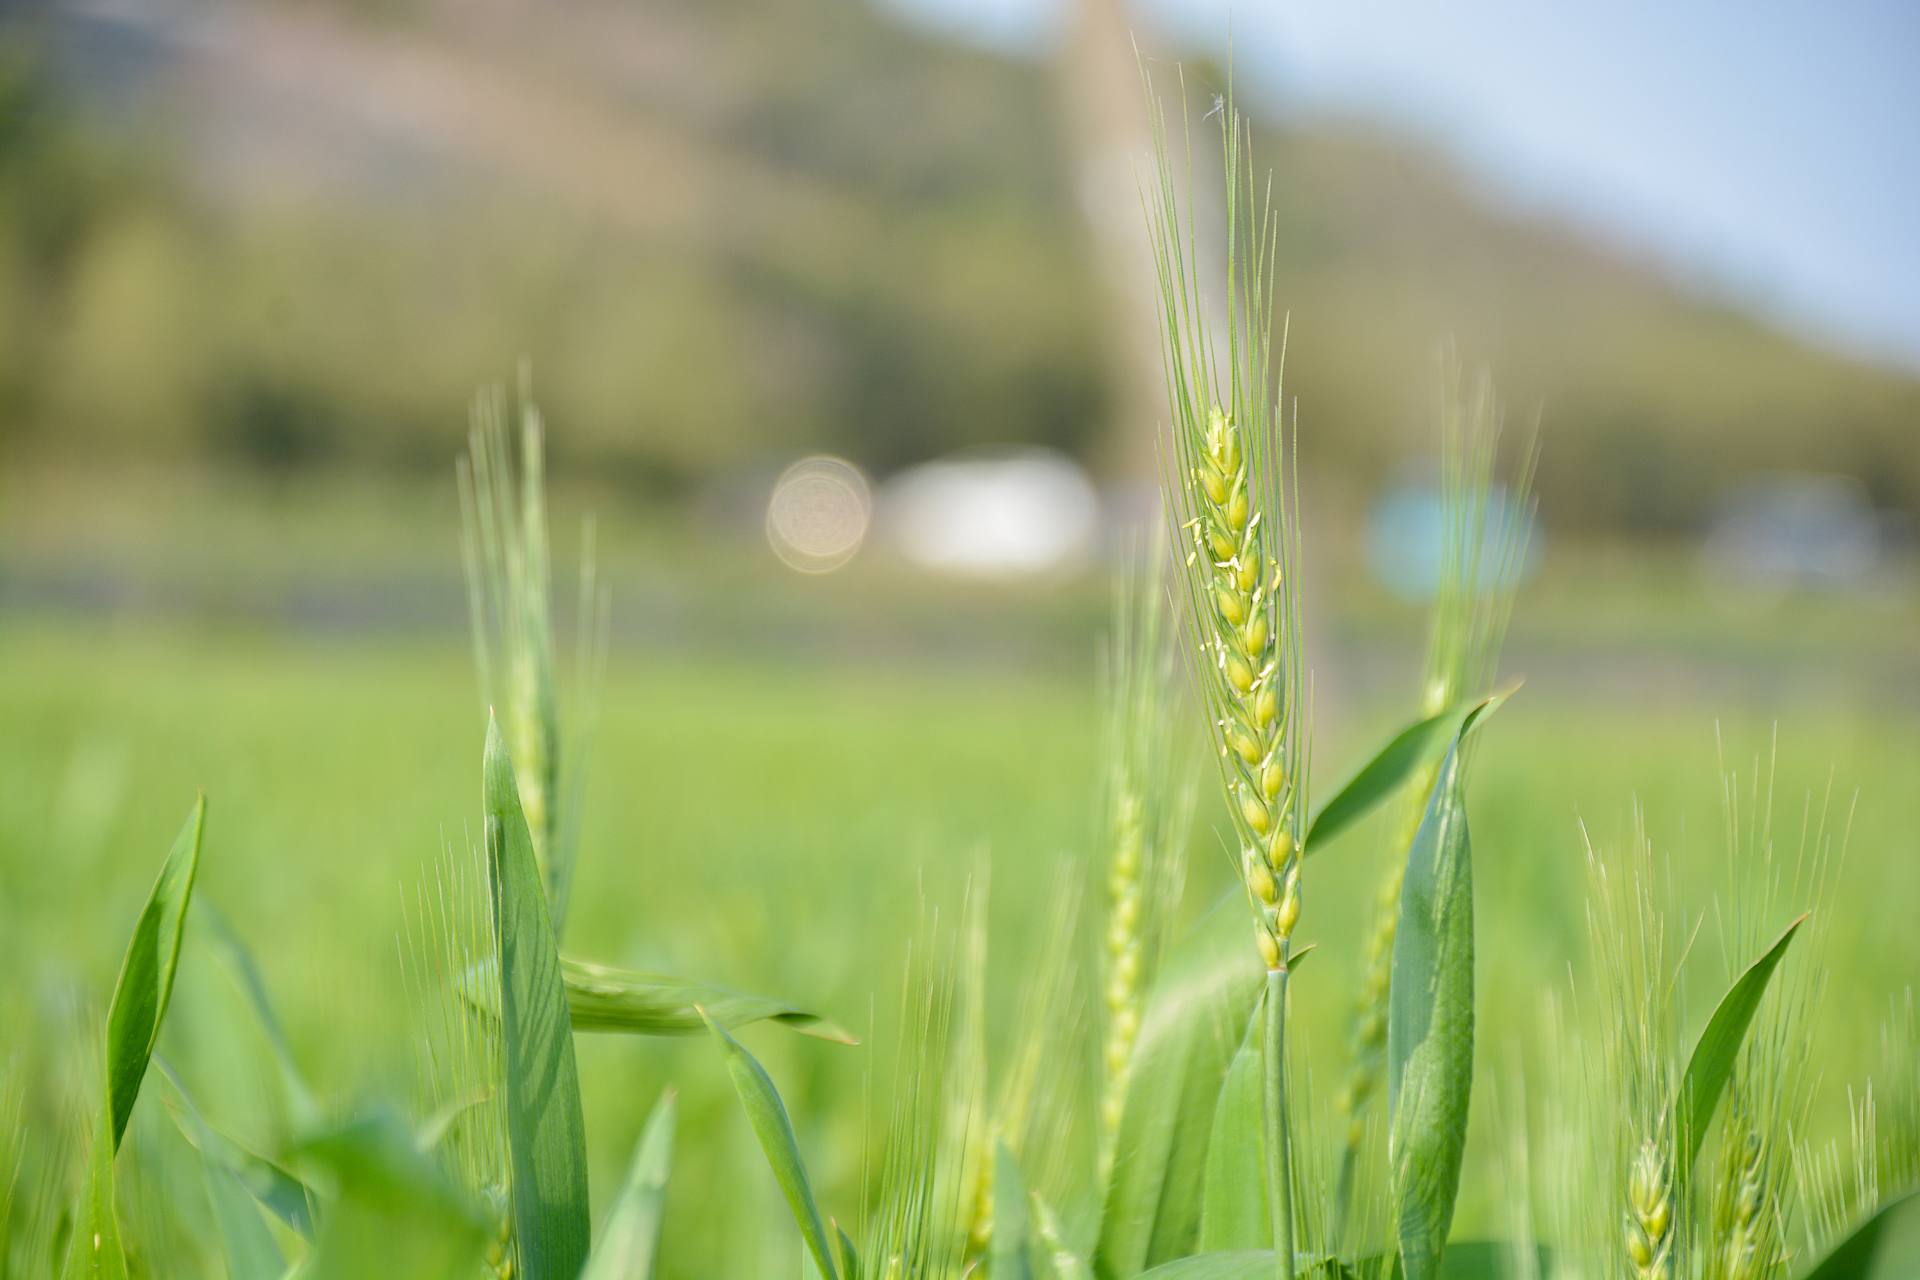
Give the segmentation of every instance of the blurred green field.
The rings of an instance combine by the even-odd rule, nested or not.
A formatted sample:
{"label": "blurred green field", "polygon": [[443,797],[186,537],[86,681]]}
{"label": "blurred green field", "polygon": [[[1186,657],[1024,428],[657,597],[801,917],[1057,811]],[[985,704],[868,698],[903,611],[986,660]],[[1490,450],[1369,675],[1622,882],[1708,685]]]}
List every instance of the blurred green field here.
{"label": "blurred green field", "polygon": [[[617,650],[605,685],[568,950],[614,963],[686,973],[795,998],[862,1032],[868,1046],[850,1049],[751,1028],[747,1039],[781,1083],[834,1211],[851,1216],[860,1204],[865,1099],[886,1099],[888,1022],[907,948],[926,911],[956,912],[968,877],[991,886],[990,1022],[1004,1033],[1057,860],[1087,853],[1097,744],[1091,635],[1082,636],[1088,661],[880,662],[834,650],[781,660],[756,652]],[[441,847],[477,833],[482,719],[465,642],[455,630],[336,637],[257,628],[16,619],[0,628],[0,966],[0,1045],[53,1071],[72,1002],[103,1003],[128,925],[197,786],[211,799],[201,890],[253,945],[302,1060],[334,1101],[407,1092],[412,1051],[397,955],[403,904]],[[1850,848],[1836,886],[1827,996],[1813,1014],[1828,1071],[1864,1070],[1890,995],[1920,975],[1920,948],[1906,908],[1919,899],[1920,722],[1909,699],[1840,669],[1773,679],[1774,699],[1743,686],[1736,706],[1716,706],[1714,688],[1596,677],[1578,659],[1535,648],[1540,670],[1487,734],[1473,790],[1483,1047],[1475,1119],[1484,1152],[1499,1065],[1541,1047],[1540,1002],[1583,953],[1581,819],[1601,843],[1621,840],[1638,799],[1658,847],[1672,855],[1678,901],[1706,918],[1698,945],[1719,969],[1714,897],[1727,883],[1715,722],[1729,763],[1748,771],[1769,757],[1778,719],[1776,832],[1794,848],[1808,802],[1852,814]],[[792,1237],[708,1044],[584,1036],[580,1042],[596,1204],[614,1188],[646,1109],[669,1082],[682,1092],[682,1127],[665,1242],[668,1275],[785,1274]],[[1315,853],[1301,938],[1320,947],[1294,990],[1315,1080],[1337,1079],[1381,832],[1371,825]],[[256,1098],[232,1052],[195,1033],[226,978],[191,939],[162,1046],[217,1114],[245,1133]],[[1322,707],[1317,785],[1329,789],[1402,714],[1409,676],[1371,674],[1385,662],[1350,663],[1345,694]],[[1187,907],[1202,907],[1229,883],[1231,871],[1203,810]],[[142,1108],[148,1147],[177,1140],[161,1108]],[[1551,609],[1518,619],[1517,636],[1549,626]],[[1464,1203],[1462,1230],[1486,1222],[1485,1201]],[[1363,633],[1334,627],[1338,663]],[[1841,1079],[1822,1080],[1830,1124]]]}

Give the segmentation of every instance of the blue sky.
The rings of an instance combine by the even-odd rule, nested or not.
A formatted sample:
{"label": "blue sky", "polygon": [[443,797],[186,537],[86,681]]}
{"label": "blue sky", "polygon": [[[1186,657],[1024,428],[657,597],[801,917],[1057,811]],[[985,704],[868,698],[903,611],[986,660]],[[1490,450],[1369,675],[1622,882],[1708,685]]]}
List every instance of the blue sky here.
{"label": "blue sky", "polygon": [[[1920,6],[1916,0],[1680,0],[1451,0],[1443,4],[1398,0],[1135,0],[1147,26],[1192,47],[1220,43],[1231,19],[1240,71],[1274,102],[1374,118],[1431,140],[1479,176],[1506,202],[1588,226],[1610,240],[1655,256],[1682,277],[1842,349],[1920,368]],[[1045,48],[1069,0],[889,0],[893,6],[985,41],[1017,48]]]}

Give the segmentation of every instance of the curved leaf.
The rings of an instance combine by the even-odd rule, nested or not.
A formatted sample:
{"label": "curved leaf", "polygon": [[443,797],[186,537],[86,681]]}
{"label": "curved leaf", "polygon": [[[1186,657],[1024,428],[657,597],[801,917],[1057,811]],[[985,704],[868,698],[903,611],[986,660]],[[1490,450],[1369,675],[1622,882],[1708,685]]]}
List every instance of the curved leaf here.
{"label": "curved leaf", "polygon": [[654,1267],[670,1169],[676,1113],[675,1095],[669,1090],[656,1105],[643,1130],[626,1183],[594,1247],[581,1280],[650,1280]]}
{"label": "curved leaf", "polygon": [[1909,1280],[1920,1273],[1920,1189],[1889,1200],[1801,1276],[1801,1280]]}
{"label": "curved leaf", "polygon": [[1489,698],[1464,717],[1440,769],[1425,816],[1409,850],[1393,952],[1388,1003],[1389,1154],[1393,1173],[1400,1248],[1408,1280],[1425,1280],[1438,1274],[1457,1195],[1465,1144],[1473,1065],[1473,917],[1471,851],[1464,802],[1463,743],[1476,721],[1498,701]]}
{"label": "curved leaf", "polygon": [[664,975],[631,971],[565,957],[561,961],[573,1027],[577,1030],[659,1035],[694,1034],[705,1027],[698,1009],[730,1030],[755,1021],[772,1021],[797,1033],[849,1045],[858,1044],[857,1038],[833,1022],[784,1001]]}
{"label": "curved leaf", "polygon": [[183,929],[201,852],[206,805],[204,794],[199,799],[169,852],[132,935],[114,991],[107,1024],[107,1068],[112,1150],[118,1149],[150,1060],[171,996]]}
{"label": "curved leaf", "polygon": [[1204,1252],[1273,1248],[1272,1218],[1267,1197],[1263,1104],[1262,1002],[1257,1002],[1246,1033],[1232,1060],[1217,1100],[1206,1155],[1199,1246]]}
{"label": "curved leaf", "polygon": [[155,1062],[171,1089],[162,1097],[185,1139],[198,1151],[209,1170],[219,1169],[256,1201],[302,1238],[312,1240],[314,1233],[311,1210],[312,1192],[302,1181],[278,1165],[248,1149],[207,1122],[183,1084],[163,1059]]}
{"label": "curved leaf", "polygon": [[500,987],[506,1123],[516,1274],[528,1280],[576,1280],[587,1259],[590,1231],[584,1127],[567,1000],[546,897],[512,770],[496,723],[490,720],[483,767],[484,836]]}
{"label": "curved leaf", "polygon": [[1463,701],[1433,716],[1412,723],[1400,731],[1318,810],[1310,823],[1304,847],[1307,856],[1370,813],[1373,808],[1397,792],[1419,770],[1436,762],[1475,724],[1518,690],[1518,682],[1476,703]]}
{"label": "curved leaf", "polygon": [[1264,977],[1240,895],[1230,893],[1170,954],[1149,1000],[1131,1068],[1093,1265],[1103,1280],[1134,1276],[1148,1267],[1189,1254],[1198,1239],[1208,1138],[1222,1086],[1262,988]]}
{"label": "curved leaf", "polygon": [[1677,1154],[1677,1182],[1684,1187],[1713,1114],[1725,1090],[1747,1032],[1773,974],[1798,928],[1809,917],[1805,912],[1787,926],[1778,938],[1740,974],[1722,997],[1696,1043],[1680,1085],[1676,1130],[1683,1136]]}
{"label": "curved leaf", "polygon": [[831,1244],[827,1236],[788,1115],[775,1086],[759,1062],[716,1021],[709,1019],[707,1025],[721,1049],[732,1081],[776,1179],[789,1204],[816,1267],[827,1280],[838,1280]]}

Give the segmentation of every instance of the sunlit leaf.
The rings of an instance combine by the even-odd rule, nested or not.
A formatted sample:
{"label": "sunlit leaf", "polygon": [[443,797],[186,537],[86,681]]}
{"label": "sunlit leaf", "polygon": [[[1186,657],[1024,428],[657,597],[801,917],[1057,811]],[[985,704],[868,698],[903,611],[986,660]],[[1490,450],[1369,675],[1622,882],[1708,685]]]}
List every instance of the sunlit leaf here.
{"label": "sunlit leaf", "polygon": [[112,1150],[119,1147],[148,1066],[171,996],[185,919],[196,875],[203,837],[206,805],[201,796],[169,853],[132,934],[115,989],[107,1023],[107,1068]]}
{"label": "sunlit leaf", "polygon": [[788,1203],[817,1270],[828,1280],[839,1280],[830,1245],[787,1111],[771,1079],[759,1062],[716,1021],[709,1020],[707,1026],[721,1049],[731,1079],[778,1184]]}
{"label": "sunlit leaf", "polygon": [[1388,1010],[1389,1155],[1393,1170],[1399,1243],[1408,1280],[1425,1280],[1438,1274],[1456,1200],[1465,1145],[1473,1066],[1474,962],[1472,858],[1465,806],[1465,776],[1462,745],[1477,719],[1497,703],[1490,698],[1462,719],[1440,770],[1424,818],[1408,853],[1392,960]]}
{"label": "sunlit leaf", "polygon": [[1677,1155],[1676,1181],[1684,1187],[1705,1136],[1706,1130],[1731,1076],[1743,1042],[1771,978],[1798,928],[1808,917],[1804,913],[1789,924],[1778,938],[1738,976],[1718,1003],[1695,1046],[1682,1079],[1677,1106],[1676,1127],[1682,1138]]}

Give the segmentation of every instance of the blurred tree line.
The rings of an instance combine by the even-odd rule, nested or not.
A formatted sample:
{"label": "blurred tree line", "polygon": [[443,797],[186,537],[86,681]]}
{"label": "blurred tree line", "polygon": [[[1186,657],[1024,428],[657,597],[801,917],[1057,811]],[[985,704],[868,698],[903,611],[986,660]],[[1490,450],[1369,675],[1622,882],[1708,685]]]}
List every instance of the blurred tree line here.
{"label": "blurred tree line", "polygon": [[[1142,456],[1116,440],[1154,427],[1121,407],[1118,349],[1073,178],[1059,90],[1047,62],[954,47],[838,0],[571,6],[539,15],[428,2],[403,6],[240,6],[226,18],[227,62],[170,42],[164,25],[116,33],[142,70],[108,94],[87,51],[102,38],[57,4],[0,27],[0,447],[25,457],[219,460],[270,469],[339,464],[441,472],[461,435],[470,392],[528,360],[555,431],[556,460],[659,493],[680,490],[715,470],[807,450],[835,450],[879,471],[975,443],[1044,442],[1108,468]],[[1662,530],[1696,524],[1720,488],[1753,468],[1802,467],[1858,475],[1882,504],[1920,511],[1920,381],[1819,351],[1560,230],[1490,211],[1432,157],[1350,126],[1296,121],[1260,130],[1259,163],[1274,166],[1280,219],[1279,293],[1293,320],[1287,374],[1309,462],[1358,486],[1376,482],[1423,444],[1430,349],[1444,335],[1495,370],[1516,416],[1543,404],[1547,425],[1541,488],[1558,524]],[[290,100],[246,73],[280,47],[296,49],[301,94]],[[456,105],[435,116],[408,87],[418,82]]]}

